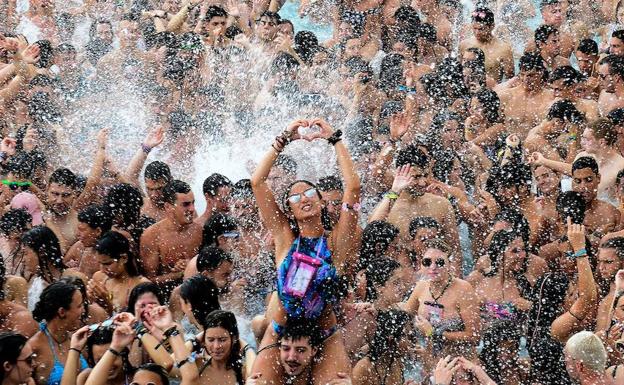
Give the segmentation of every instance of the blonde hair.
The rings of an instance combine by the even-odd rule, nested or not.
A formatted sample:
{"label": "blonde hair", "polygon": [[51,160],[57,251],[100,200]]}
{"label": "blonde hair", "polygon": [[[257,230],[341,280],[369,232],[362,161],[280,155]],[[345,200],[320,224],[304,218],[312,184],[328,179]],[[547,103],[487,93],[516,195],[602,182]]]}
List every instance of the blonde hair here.
{"label": "blonde hair", "polygon": [[570,357],[583,363],[583,365],[597,372],[604,372],[607,361],[607,352],[601,340],[593,333],[589,331],[581,331],[569,338],[566,344],[566,350]]}

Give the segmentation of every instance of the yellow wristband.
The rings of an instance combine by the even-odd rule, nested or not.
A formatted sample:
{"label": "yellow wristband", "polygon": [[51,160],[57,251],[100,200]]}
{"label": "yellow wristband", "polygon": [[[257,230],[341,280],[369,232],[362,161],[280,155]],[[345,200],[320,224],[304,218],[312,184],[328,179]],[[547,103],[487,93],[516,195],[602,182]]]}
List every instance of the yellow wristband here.
{"label": "yellow wristband", "polygon": [[396,192],[390,191],[383,196],[386,198],[391,199],[389,200],[394,200],[398,199],[399,195]]}

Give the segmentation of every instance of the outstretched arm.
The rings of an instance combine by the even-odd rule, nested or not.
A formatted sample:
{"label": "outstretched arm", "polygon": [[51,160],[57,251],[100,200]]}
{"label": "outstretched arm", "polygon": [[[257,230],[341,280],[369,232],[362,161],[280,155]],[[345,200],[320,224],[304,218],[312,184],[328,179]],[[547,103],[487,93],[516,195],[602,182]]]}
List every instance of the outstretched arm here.
{"label": "outstretched arm", "polygon": [[411,165],[408,164],[400,167],[396,170],[396,174],[390,191],[385,194],[381,202],[376,207],[368,221],[368,223],[379,220],[386,220],[389,214],[393,204],[399,196],[403,190],[413,182],[413,177],[410,176],[411,170]]}
{"label": "outstretched arm", "polygon": [[164,130],[162,126],[157,126],[150,131],[142,143],[141,148],[137,151],[127,167],[125,174],[125,178],[127,182],[139,186],[139,177],[140,173],[151,150],[161,144],[164,138]]}
{"label": "outstretched arm", "polygon": [[298,132],[298,128],[307,126],[308,122],[304,120],[297,120],[290,124],[286,131],[275,140],[270,149],[258,165],[251,178],[251,183],[262,220],[270,231],[275,241],[277,251],[286,244],[289,243],[289,239],[292,235],[286,215],[282,211],[279,207],[271,190],[267,182],[268,177],[272,167],[280,154],[288,143],[293,140],[300,139]]}
{"label": "outstretched arm", "polygon": [[106,157],[106,146],[108,139],[109,128],[102,128],[97,135],[97,143],[98,147],[92,168],[85,187],[83,191],[74,203],[74,207],[77,211],[85,207],[95,199],[95,192],[100,183],[101,178],[104,166],[104,162]]}

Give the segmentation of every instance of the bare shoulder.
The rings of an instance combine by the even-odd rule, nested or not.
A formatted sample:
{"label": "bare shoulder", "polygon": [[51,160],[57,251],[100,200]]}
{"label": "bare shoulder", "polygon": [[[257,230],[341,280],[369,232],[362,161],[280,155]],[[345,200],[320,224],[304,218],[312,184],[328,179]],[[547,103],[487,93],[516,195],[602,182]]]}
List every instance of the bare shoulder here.
{"label": "bare shoulder", "polygon": [[601,214],[618,215],[619,217],[619,211],[615,206],[610,203],[603,201],[599,200],[597,203],[597,211],[601,211]]}
{"label": "bare shoulder", "polygon": [[10,275],[6,277],[5,286],[6,287],[19,287],[26,286],[29,284],[28,283],[24,278],[19,276]]}
{"label": "bare shoulder", "polygon": [[474,288],[473,287],[468,281],[458,278],[454,278],[454,283],[461,291],[466,293],[470,292],[474,292]]}

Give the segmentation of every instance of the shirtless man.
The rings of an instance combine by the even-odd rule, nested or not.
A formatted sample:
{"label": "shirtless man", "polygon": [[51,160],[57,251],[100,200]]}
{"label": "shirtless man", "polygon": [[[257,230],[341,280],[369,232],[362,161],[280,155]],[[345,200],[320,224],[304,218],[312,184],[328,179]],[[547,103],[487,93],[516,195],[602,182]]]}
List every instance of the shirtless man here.
{"label": "shirtless man", "polygon": [[[83,297],[77,287],[66,282],[58,281],[45,288],[42,293],[39,301],[33,311],[34,319],[47,321],[44,328],[36,333],[29,341],[35,355],[34,365],[35,371],[33,378],[37,385],[57,384],[61,382],[64,366],[70,350],[70,336],[80,327],[84,308]],[[80,368],[85,369],[88,365],[82,357]]]}
{"label": "shirtless man", "polygon": [[521,139],[525,138],[530,129],[536,126],[546,117],[548,110],[554,99],[553,92],[545,87],[545,83],[547,72],[543,59],[538,53],[526,53],[520,59],[519,65],[520,69],[519,77],[521,84],[515,87],[498,91],[500,99],[505,111],[509,133],[516,133]]}
{"label": "shirtless man", "polygon": [[620,57],[624,56],[624,30],[620,29],[620,30],[613,31],[609,40],[609,54],[615,55]]}
{"label": "shirtless man", "polygon": [[429,279],[421,281],[417,284],[407,302],[403,304],[403,309],[410,313],[415,315],[415,326],[425,335],[431,337],[426,340],[431,346],[427,347],[432,350],[432,358],[425,363],[425,367],[431,367],[441,357],[462,355],[466,357],[475,356],[475,347],[479,340],[479,301],[473,287],[467,282],[459,278],[455,278],[450,269],[451,260],[459,257],[454,257],[449,248],[444,242],[437,240],[431,240],[427,242],[427,247],[421,263]]}
{"label": "shirtless man", "polygon": [[464,52],[468,48],[474,47],[479,48],[485,53],[485,63],[486,73],[498,83],[504,78],[511,79],[514,75],[513,55],[511,45],[493,36],[492,32],[494,28],[494,14],[489,8],[477,8],[472,14],[472,23],[473,37],[462,41],[459,46],[460,52]]}
{"label": "shirtless man", "polygon": [[225,213],[229,211],[230,194],[232,189],[232,183],[228,178],[218,173],[214,173],[205,179],[202,187],[204,196],[206,200],[206,209],[204,213],[194,221],[194,222],[203,226],[213,214],[218,212]]}
{"label": "shirtless man", "polygon": [[[396,167],[410,166],[410,182],[402,192],[388,192],[374,211],[383,210],[389,212],[386,220],[399,228],[402,242],[407,247],[410,242],[409,228],[412,218],[421,216],[431,217],[438,221],[442,228],[442,233],[457,255],[459,255],[459,238],[454,210],[448,200],[433,194],[426,192],[426,188],[430,185],[431,171],[432,166],[427,155],[414,146],[407,146],[397,153]],[[452,261],[452,270],[457,276],[461,275],[462,260],[458,258]]]}
{"label": "shirtless man", "polygon": [[599,97],[598,102],[600,113],[604,116],[609,112],[615,109],[624,107],[624,57],[609,55],[600,60],[598,69],[602,87],[602,91]]}
{"label": "shirtless man", "polygon": [[583,80],[583,75],[571,66],[561,66],[552,71],[550,78],[550,85],[555,97],[559,99],[566,99],[571,101],[579,111],[586,115],[587,122],[592,122],[599,117],[598,104],[596,101],[579,97],[578,89]]}
{"label": "shirtless man", "polygon": [[620,153],[617,147],[618,134],[610,120],[604,119],[600,119],[585,129],[581,138],[581,143],[584,150],[595,158],[598,164],[601,176],[598,188],[598,196],[602,199],[615,203],[616,201],[616,180],[618,172],[624,168],[624,158]]}
{"label": "shirtless man", "polygon": [[[568,59],[574,50],[576,46],[577,37],[570,31],[570,27],[566,22],[566,16],[561,4],[562,0],[541,0],[540,8],[544,25],[553,27],[560,32],[560,56],[565,59]],[[525,51],[533,51],[536,47],[536,41],[530,41],[525,48]]]}
{"label": "shirtless man", "polygon": [[426,0],[412,0],[411,7],[419,10],[425,17],[424,21],[428,24],[435,26],[437,40],[447,51],[453,48],[452,40],[453,30],[453,26],[445,15],[442,14],[439,2]]}
{"label": "shirtless man", "polygon": [[151,218],[157,221],[164,219],[165,215],[165,204],[162,198],[162,190],[172,179],[172,178],[169,166],[165,163],[160,161],[154,161],[147,165],[145,169],[144,176],[145,187],[147,198],[141,210],[142,214]]}
{"label": "shirtless man", "polygon": [[597,100],[600,93],[600,81],[598,77],[596,65],[597,65],[599,58],[598,44],[593,39],[582,39],[579,43],[575,51],[575,56],[579,70],[584,77],[585,78],[582,84],[583,93],[579,91],[584,97],[593,100]]}
{"label": "shirtless man", "polygon": [[549,25],[542,25],[536,29],[535,34],[536,51],[540,54],[545,63],[547,68],[551,71],[560,66],[565,65],[569,65],[569,60],[561,56],[560,34],[557,28]]}
{"label": "shirtless man", "polygon": [[77,212],[74,208],[74,203],[76,196],[76,177],[74,173],[66,168],[61,168],[54,171],[49,178],[46,193],[46,210],[44,213],[44,220],[47,226],[53,230],[59,239],[63,250],[67,250],[77,239],[77,229],[78,225]]}
{"label": "shirtless man", "polygon": [[615,230],[620,220],[620,214],[616,207],[597,198],[599,183],[600,185],[601,177],[598,164],[594,158],[587,156],[581,156],[572,164],[573,191],[577,192],[584,198],[586,206],[586,211],[584,223],[588,230],[588,235],[594,235],[599,239],[604,235]]}
{"label": "shirtless man", "polygon": [[177,180],[173,180],[163,190],[163,199],[165,203],[166,215],[164,219],[146,229],[141,238],[140,251],[146,277],[156,284],[170,292],[182,278],[184,269],[188,261],[198,253],[202,240],[202,226],[193,222],[195,215],[195,199],[190,187],[187,183]]}
{"label": "shirtless man", "polygon": [[94,273],[100,270],[100,265],[95,256],[95,245],[98,239],[112,227],[112,215],[106,206],[91,205],[78,213],[77,237],[78,241],[74,243],[64,257],[64,262],[67,267],[74,268],[84,274],[90,279]]}

